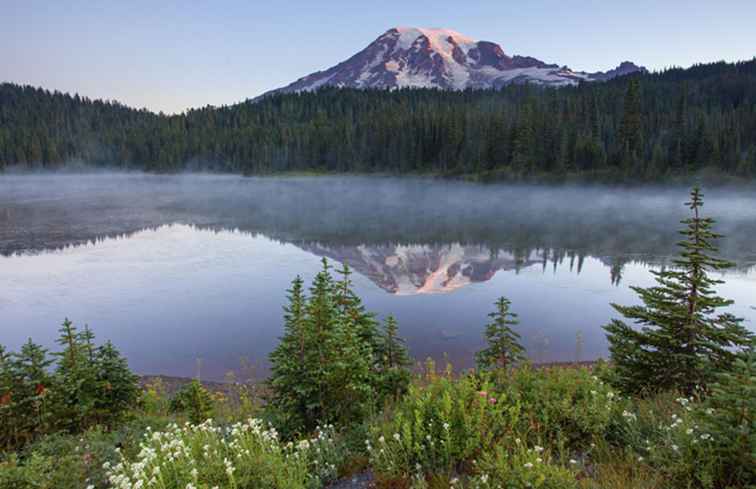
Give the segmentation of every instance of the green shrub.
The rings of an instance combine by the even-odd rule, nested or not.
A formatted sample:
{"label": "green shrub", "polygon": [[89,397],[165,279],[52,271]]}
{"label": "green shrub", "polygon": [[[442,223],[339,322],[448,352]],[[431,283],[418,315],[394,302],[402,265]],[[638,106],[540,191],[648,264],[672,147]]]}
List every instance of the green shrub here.
{"label": "green shrub", "polygon": [[99,488],[107,488],[107,478],[102,466],[106,462],[116,460],[116,446],[120,437],[116,432],[108,433],[96,430],[77,435],[57,434],[47,436],[28,446],[19,454],[12,454],[4,463],[0,463],[0,488],[5,489],[79,489],[91,486]]}
{"label": "green shrub", "polygon": [[211,418],[213,414],[213,399],[208,390],[196,379],[181,387],[181,388],[172,398],[170,402],[170,410],[175,413],[185,413],[188,417],[190,422],[194,424],[199,424]]}
{"label": "green shrub", "polygon": [[552,463],[548,451],[539,446],[528,448],[522,443],[510,447],[499,446],[493,451],[482,457],[476,468],[478,472],[469,485],[474,489],[496,489],[504,487],[508,489],[566,489],[577,488],[576,474],[571,470]]}
{"label": "green shrub", "polygon": [[281,442],[275,429],[267,427],[258,418],[225,427],[216,426],[209,420],[199,425],[186,424],[182,428],[175,424],[166,431],[146,433],[140,452],[134,457],[123,456],[116,465],[108,466],[110,482],[114,488],[121,489],[136,487],[158,487],[166,489],[207,488],[305,489],[319,488],[336,476],[338,463],[343,457],[338,448],[332,426],[316,431],[315,438],[285,443]]}
{"label": "green shrub", "polygon": [[623,411],[626,401],[587,368],[533,368],[525,366],[511,373],[499,371],[495,379],[499,395],[513,406],[517,406],[519,416],[514,420],[517,424],[514,429],[532,443],[555,443],[564,444],[566,449],[572,451],[584,450],[595,438],[603,436],[617,414]]}
{"label": "green shrub", "polygon": [[449,475],[461,470],[465,464],[475,458],[480,452],[510,431],[512,425],[511,418],[518,415],[517,408],[510,405],[496,393],[491,385],[472,375],[467,375],[455,380],[449,371],[443,376],[436,376],[433,364],[429,363],[428,371],[424,380],[425,386],[414,382],[402,400],[371,428],[372,436],[367,442],[372,466],[382,479],[408,480],[416,472],[429,473],[440,472]]}
{"label": "green shrub", "polygon": [[520,447],[542,445],[564,462],[573,452],[587,450],[593,440],[604,435],[626,403],[586,368],[534,369],[525,367],[510,371],[500,370],[492,380],[487,376],[466,375],[456,379],[449,374],[439,377],[430,369],[423,382],[413,384],[405,397],[373,426],[371,439],[367,441],[372,466],[381,480],[409,482],[419,472],[424,474],[441,473],[450,477],[454,474],[469,473],[473,461],[501,446],[515,453]]}

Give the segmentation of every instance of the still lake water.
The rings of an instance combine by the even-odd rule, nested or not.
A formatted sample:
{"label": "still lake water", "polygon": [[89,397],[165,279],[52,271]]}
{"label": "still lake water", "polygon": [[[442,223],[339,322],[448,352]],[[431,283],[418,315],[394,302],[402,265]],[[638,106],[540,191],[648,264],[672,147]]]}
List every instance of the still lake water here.
{"label": "still lake water", "polygon": [[[637,302],[628,285],[649,286],[653,281],[649,270],[670,264],[680,219],[685,217],[686,188],[655,187],[642,189],[584,186],[481,185],[437,180],[348,177],[258,178],[201,175],[157,176],[138,174],[0,176],[0,343],[15,350],[29,337],[52,348],[60,322],[67,316],[79,325],[90,324],[100,340],[111,339],[127,356],[133,369],[141,373],[187,376],[200,372],[204,379],[221,379],[244,360],[259,367],[258,375],[265,376],[266,358],[282,331],[281,309],[289,283],[298,273],[309,281],[319,269],[321,257],[349,263],[355,270],[354,285],[369,309],[381,316],[394,313],[415,359],[448,357],[457,368],[470,366],[494,300],[504,294],[521,318],[520,332],[534,362],[589,360],[606,355],[607,344],[601,326],[615,315],[609,304]],[[746,319],[747,328],[756,330],[756,193],[752,188],[707,188],[705,212],[718,218],[718,230],[728,235],[720,243],[724,256],[737,262],[737,268],[723,275],[722,294],[736,301],[731,311]]]}

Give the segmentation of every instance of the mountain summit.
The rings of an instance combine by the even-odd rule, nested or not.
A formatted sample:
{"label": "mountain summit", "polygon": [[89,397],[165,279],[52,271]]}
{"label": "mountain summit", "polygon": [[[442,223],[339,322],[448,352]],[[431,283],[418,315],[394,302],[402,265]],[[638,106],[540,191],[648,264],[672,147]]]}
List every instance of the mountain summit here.
{"label": "mountain summit", "polygon": [[549,64],[532,57],[507,55],[498,44],[486,41],[478,41],[449,29],[402,27],[396,27],[387,31],[364,49],[348,59],[326,70],[313,73],[302,78],[289,85],[268,93],[311,91],[323,86],[386,89],[408,87],[417,87],[462,90],[468,88],[497,88],[514,83],[530,83],[547,86],[559,86],[574,85],[582,81],[602,81],[646,69],[625,61],[616,68],[606,72],[590,73],[574,71],[565,66]]}

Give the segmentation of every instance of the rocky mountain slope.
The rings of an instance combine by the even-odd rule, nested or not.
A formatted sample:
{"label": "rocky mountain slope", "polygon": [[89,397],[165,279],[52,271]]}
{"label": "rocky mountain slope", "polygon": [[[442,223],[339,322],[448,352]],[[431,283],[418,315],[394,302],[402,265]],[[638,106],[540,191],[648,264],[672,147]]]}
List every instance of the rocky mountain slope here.
{"label": "rocky mountain slope", "polygon": [[582,81],[605,81],[615,77],[646,70],[626,60],[615,68],[605,72],[590,73],[572,70],[565,66],[550,64],[529,56],[510,56],[496,43],[476,40],[451,30],[408,27],[398,27],[390,29],[365,48],[350,58],[326,70],[308,75],[287,86],[268,93],[312,91],[324,86],[385,89],[409,87],[435,88],[449,90],[496,88],[515,83],[530,83],[546,86],[561,86],[574,85]]}

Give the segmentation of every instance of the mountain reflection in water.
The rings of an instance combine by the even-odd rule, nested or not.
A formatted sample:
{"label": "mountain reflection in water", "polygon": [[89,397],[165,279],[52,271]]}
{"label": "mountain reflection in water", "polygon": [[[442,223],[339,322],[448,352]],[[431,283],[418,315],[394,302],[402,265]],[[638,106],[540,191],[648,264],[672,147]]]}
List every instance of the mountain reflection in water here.
{"label": "mountain reflection in water", "polygon": [[[610,302],[633,303],[637,300],[627,286],[652,284],[651,268],[670,265],[687,194],[685,188],[552,187],[474,184],[418,179],[364,178],[247,178],[224,176],[155,176],[129,175],[0,176],[0,318],[4,324],[0,343],[15,349],[30,336],[47,346],[53,346],[57,328],[64,317],[92,326],[101,338],[115,341],[138,372],[193,375],[200,357],[203,377],[219,379],[245,356],[265,370],[265,358],[281,333],[281,310],[290,281],[298,274],[309,281],[320,268],[320,256],[348,264],[355,269],[354,285],[368,307],[381,317],[394,313],[416,359],[446,357],[459,367],[467,367],[483,341],[481,334],[494,300],[502,294],[510,298],[522,321],[519,331],[534,361],[588,360],[607,354],[602,327],[614,315]],[[752,269],[756,258],[756,195],[749,188],[708,190],[705,212],[718,218],[716,229],[728,236],[720,243],[725,256],[737,262],[737,269],[723,274],[722,294],[737,301],[732,311],[752,322],[756,317],[756,275]]]}

